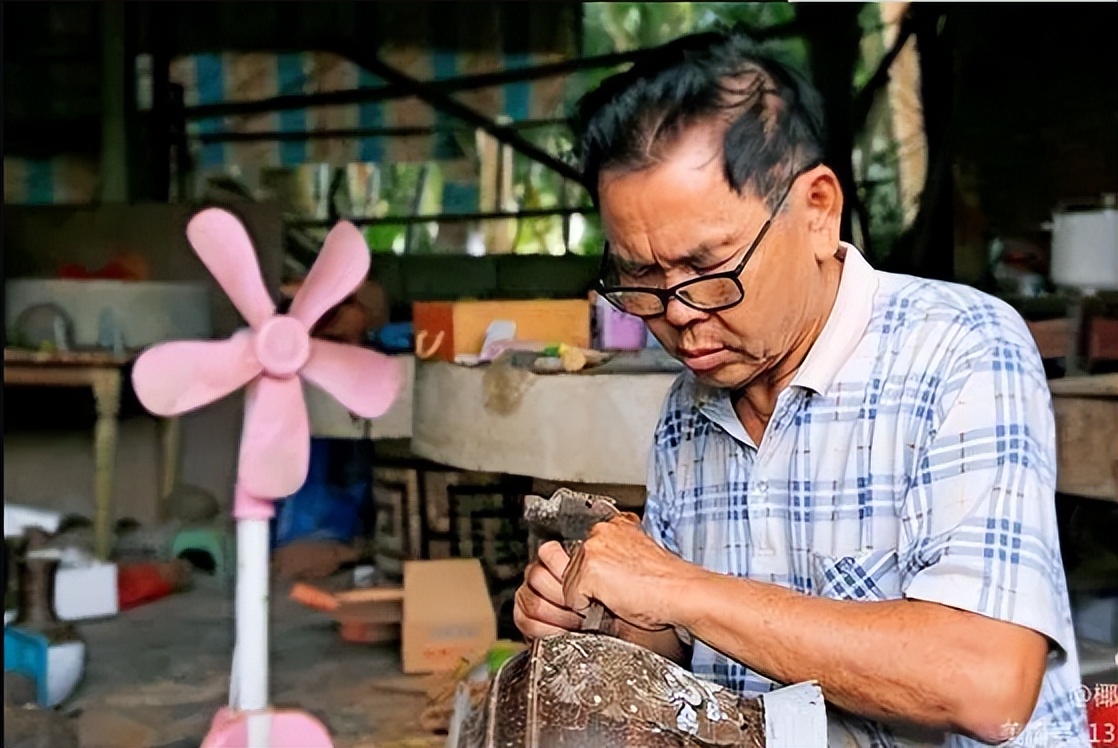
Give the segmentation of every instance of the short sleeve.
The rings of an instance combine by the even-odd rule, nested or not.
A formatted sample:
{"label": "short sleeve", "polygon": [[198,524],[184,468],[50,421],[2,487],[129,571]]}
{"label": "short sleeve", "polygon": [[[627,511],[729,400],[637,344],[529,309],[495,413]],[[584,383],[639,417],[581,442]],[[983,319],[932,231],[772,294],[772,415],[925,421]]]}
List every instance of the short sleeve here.
{"label": "short sleeve", "polygon": [[904,501],[900,560],[905,597],[935,602],[1027,627],[1045,635],[1066,651],[1074,651],[1069,604],[1059,547],[1055,511],[1055,429],[1050,396],[1040,357],[1022,322],[1003,319],[1003,333],[989,335],[951,365],[939,391],[934,428],[919,453]]}

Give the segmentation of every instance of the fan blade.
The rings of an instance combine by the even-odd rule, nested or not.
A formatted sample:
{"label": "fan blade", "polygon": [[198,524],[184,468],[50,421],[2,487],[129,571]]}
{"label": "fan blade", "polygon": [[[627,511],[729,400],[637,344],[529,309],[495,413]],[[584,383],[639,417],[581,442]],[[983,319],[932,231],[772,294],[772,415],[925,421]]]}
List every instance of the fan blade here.
{"label": "fan blade", "polygon": [[148,349],[135,362],[132,378],[135,391],[142,405],[154,415],[173,416],[188,412],[227,396],[260,374],[261,370],[253,349],[253,335],[245,330],[223,341],[179,341],[163,343]]}
{"label": "fan blade", "polygon": [[300,373],[306,380],[328,392],[349,410],[363,417],[370,418],[379,416],[386,412],[401,390],[403,383],[402,367],[398,361],[372,350],[320,340],[312,340],[310,357]]}
{"label": "fan blade", "polygon": [[275,314],[275,306],[266,289],[251,239],[243,224],[230,212],[216,208],[209,208],[195,215],[188,224],[187,235],[198,256],[250,326],[255,329]]}
{"label": "fan blade", "polygon": [[245,421],[241,440],[238,481],[249,494],[260,499],[277,499],[287,497],[299,489],[306,480],[309,468],[310,432],[301,383],[298,377],[280,379],[264,376],[255,381],[249,388],[245,408]]}
{"label": "fan blade", "polygon": [[327,312],[342,301],[366,280],[370,264],[369,251],[363,235],[353,224],[344,221],[339,223],[328,233],[322,249],[292,303],[289,313],[304,324],[308,330]]}

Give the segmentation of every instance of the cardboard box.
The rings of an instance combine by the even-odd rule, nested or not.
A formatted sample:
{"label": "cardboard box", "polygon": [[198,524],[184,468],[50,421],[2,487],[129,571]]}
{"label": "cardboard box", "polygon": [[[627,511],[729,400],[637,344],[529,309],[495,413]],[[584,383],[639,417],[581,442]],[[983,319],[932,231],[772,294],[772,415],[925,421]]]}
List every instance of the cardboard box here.
{"label": "cardboard box", "polygon": [[290,594],[291,599],[327,614],[339,622],[341,638],[356,643],[387,643],[400,640],[403,673],[422,674],[455,670],[463,660],[485,654],[496,643],[496,618],[480,561],[474,558],[405,561],[403,587],[378,587],[331,592],[303,583],[294,584]]}
{"label": "cardboard box", "polygon": [[428,354],[424,357],[453,362],[458,354],[476,355],[481,353],[488,327],[494,320],[508,320],[516,324],[516,340],[561,343],[586,348],[590,346],[590,301],[583,299],[568,300],[492,301],[416,302],[412,307],[417,352]]}
{"label": "cardboard box", "polygon": [[404,568],[404,600],[401,653],[403,672],[409,674],[440,672],[456,668],[462,660],[486,651],[497,641],[496,618],[480,562],[476,559],[444,559],[406,562]]}

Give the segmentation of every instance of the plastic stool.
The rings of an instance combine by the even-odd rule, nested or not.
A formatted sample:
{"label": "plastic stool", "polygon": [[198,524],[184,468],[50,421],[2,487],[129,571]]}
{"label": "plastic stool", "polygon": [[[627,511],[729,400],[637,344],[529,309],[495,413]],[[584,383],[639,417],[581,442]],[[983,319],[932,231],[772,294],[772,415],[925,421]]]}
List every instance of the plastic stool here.
{"label": "plastic stool", "polygon": [[181,530],[174,539],[172,546],[172,558],[179,558],[184,551],[191,550],[203,551],[209,554],[214,561],[216,577],[228,578],[232,576],[233,568],[230,562],[231,558],[229,536],[224,530],[212,527],[196,527]]}

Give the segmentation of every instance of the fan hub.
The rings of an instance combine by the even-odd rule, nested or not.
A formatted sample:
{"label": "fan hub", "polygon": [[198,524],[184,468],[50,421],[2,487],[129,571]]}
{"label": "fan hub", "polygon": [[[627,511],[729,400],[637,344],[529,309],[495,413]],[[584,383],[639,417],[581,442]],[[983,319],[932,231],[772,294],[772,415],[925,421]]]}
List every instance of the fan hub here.
{"label": "fan hub", "polygon": [[255,338],[255,350],[259,361],[266,375],[278,378],[287,378],[296,374],[308,360],[310,353],[310,338],[303,324],[291,316],[277,315],[265,322],[257,332]]}

